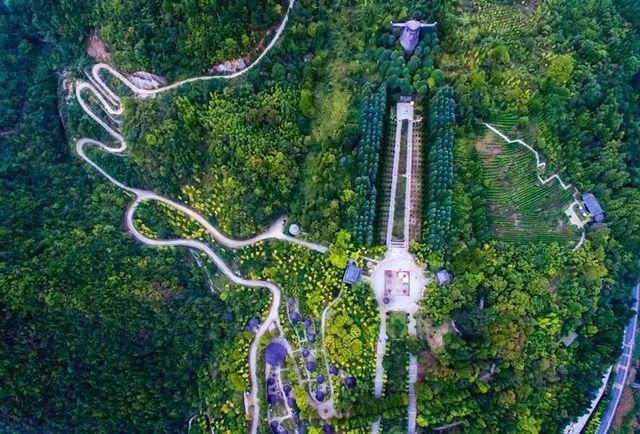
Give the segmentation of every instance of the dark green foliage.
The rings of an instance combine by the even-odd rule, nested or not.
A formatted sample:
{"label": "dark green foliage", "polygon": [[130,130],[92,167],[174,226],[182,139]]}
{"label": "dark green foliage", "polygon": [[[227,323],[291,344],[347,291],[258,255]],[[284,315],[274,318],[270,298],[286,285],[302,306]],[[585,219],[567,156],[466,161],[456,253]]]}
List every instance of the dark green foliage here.
{"label": "dark green foliage", "polygon": [[206,73],[214,64],[252,54],[257,43],[267,35],[267,30],[278,23],[286,11],[287,3],[274,0],[240,0],[229,2],[216,0],[207,2],[147,0],[135,1],[103,0],[61,0],[55,12],[56,29],[62,39],[72,33],[80,40],[87,36],[89,29],[94,28],[103,39],[116,64],[127,72],[146,70],[165,76],[172,81],[175,77]]}
{"label": "dark green foliage", "polygon": [[[425,94],[443,84],[445,70],[459,105],[433,121],[440,133],[426,144],[441,150],[428,158],[437,162],[425,192],[436,205],[425,232],[447,251],[446,261],[455,276],[451,286],[429,286],[422,311],[446,325],[452,317],[462,334],[446,333],[441,346],[420,358],[426,376],[418,385],[418,423],[427,429],[458,420],[464,433],[559,432],[572,417],[583,412],[604,368],[612,363],[620,349],[621,327],[628,313],[626,284],[636,278],[640,248],[639,43],[637,2],[626,0],[553,0],[525,3],[519,0],[371,2],[297,0],[286,34],[262,64],[224,90],[209,83],[185,87],[175,96],[150,101],[148,111],[140,110],[129,133],[147,141],[149,148],[130,148],[130,166],[110,162],[119,176],[136,164],[140,173],[129,175],[176,196],[209,165],[226,165],[233,169],[222,173],[241,187],[225,187],[223,216],[269,221],[268,217],[287,210],[305,230],[327,239],[355,219],[351,178],[362,166],[369,177],[372,165],[353,152],[358,136],[354,113],[366,81],[380,86],[387,76],[391,91]],[[54,69],[77,71],[88,63],[81,55],[88,28],[96,24],[96,7],[105,15],[103,37],[122,37],[112,45],[117,63],[126,68],[149,67],[172,76],[206,70],[216,56],[243,55],[282,14],[283,10],[256,17],[243,1],[215,9],[233,28],[222,26],[188,34],[211,44],[189,54],[175,44],[185,28],[200,29],[215,13],[195,13],[191,24],[182,22],[181,2],[131,2],[123,6],[126,16],[105,16],[117,2],[14,0],[0,5],[0,78],[0,192],[0,384],[0,429],[17,432],[183,432],[189,417],[202,409],[217,415],[216,432],[245,432],[242,404],[247,338],[241,323],[265,307],[266,294],[252,291],[225,293],[226,301],[208,293],[200,272],[182,251],[150,251],[132,242],[118,228],[126,198],[86,171],[66,144],[57,119]],[[509,111],[509,128],[541,149],[551,165],[582,190],[593,190],[603,203],[610,226],[587,235],[587,244],[575,253],[554,243],[522,245],[514,242],[485,242],[488,237],[482,166],[476,154],[455,155],[456,178],[451,186],[451,159],[453,111],[460,116],[455,139],[471,140],[481,123]],[[350,417],[333,423],[341,433],[369,433],[373,420],[396,421],[406,418],[406,391],[375,400],[366,386],[344,396]],[[432,35],[407,63],[394,36],[385,30],[389,19],[406,19],[417,11],[434,15],[444,40],[442,57]],[[309,274],[300,268],[285,281],[318,312],[334,294],[337,270],[301,283]],[[268,142],[281,135],[290,139],[282,149],[293,149],[295,168],[278,159],[278,176],[268,177],[241,162],[275,150]],[[324,122],[320,97],[337,93],[347,111],[345,127],[316,134]],[[366,312],[368,336],[375,336],[375,309],[360,302],[358,315],[346,308],[342,323],[361,322]],[[246,124],[250,134],[235,141],[223,134],[232,122]],[[558,339],[573,329],[580,335],[571,347],[563,348]],[[8,4],[30,7],[19,17],[5,13]],[[496,362],[496,378],[481,382],[479,376]],[[81,122],[76,132],[90,136],[100,134]],[[344,336],[372,343],[346,326]],[[77,108],[63,107],[63,112],[77,118]],[[232,194],[248,197],[249,209]],[[277,99],[276,110],[268,110],[270,97]],[[257,137],[258,151],[246,146]],[[229,33],[241,41],[228,44]],[[288,185],[288,174],[300,181]],[[229,100],[209,98],[212,92]],[[257,25],[244,31],[247,20]],[[292,249],[299,262],[304,254]]]}
{"label": "dark green foliage", "polygon": [[249,89],[230,89],[210,94],[205,104],[200,104],[196,98],[170,97],[141,101],[126,105],[129,110],[122,128],[131,147],[131,155],[141,172],[148,174],[147,179],[152,181],[152,188],[175,196],[181,193],[180,188],[188,195],[189,202],[208,217],[215,218],[223,231],[230,234],[245,236],[256,232],[258,225],[268,224],[283,211],[299,181],[299,167],[306,149],[295,122],[297,114],[296,91],[288,88],[275,87],[266,89],[250,98],[242,94]]}
{"label": "dark green foliage", "polygon": [[429,105],[429,129],[428,152],[426,226],[423,236],[430,248],[436,251],[446,250],[451,223],[452,213],[452,194],[454,176],[453,171],[453,154],[454,136],[453,127],[455,123],[455,102],[453,98],[453,90],[448,87],[439,88],[431,99]]}
{"label": "dark green foliage", "polygon": [[[132,241],[119,227],[123,210],[129,198],[92,174],[70,151],[58,114],[57,78],[51,69],[56,57],[51,45],[42,43],[35,29],[30,27],[30,12],[19,7],[7,19],[16,23],[6,27],[5,14],[0,15],[0,51],[12,60],[0,64],[0,76],[21,74],[13,79],[20,90],[7,88],[16,102],[8,106],[11,131],[0,136],[0,241],[0,384],[0,419],[2,432],[183,432],[189,416],[209,405],[217,409],[229,399],[237,409],[242,409],[242,392],[233,387],[233,377],[246,372],[246,348],[243,327],[248,317],[258,314],[266,302],[266,294],[259,291],[231,294],[226,301],[210,293],[203,275],[184,250],[149,250]],[[218,418],[218,424],[234,432],[245,431],[244,415],[235,410]],[[247,381],[240,381],[243,391]]]}
{"label": "dark green foliage", "polygon": [[372,245],[374,241],[374,225],[377,202],[377,176],[382,143],[386,108],[387,92],[385,86],[381,86],[374,94],[363,98],[361,105],[361,139],[358,147],[357,162],[357,176],[355,180],[355,190],[357,195],[358,209],[356,220],[353,227],[354,240],[356,244]]}
{"label": "dark green foliage", "polygon": [[487,214],[487,199],[486,186],[480,181],[484,176],[484,168],[481,160],[474,146],[469,146],[464,140],[458,140],[454,146],[454,157],[455,165],[454,170],[456,174],[454,181],[452,208],[452,235],[458,245],[474,246],[488,238],[490,234],[490,229]]}
{"label": "dark green foliage", "polygon": [[407,343],[407,318],[405,313],[390,312],[387,316],[388,340],[383,365],[387,376],[385,390],[388,393],[401,393],[406,392],[408,385],[408,371],[407,366],[409,354]]}
{"label": "dark green foliage", "polygon": [[[429,286],[423,300],[424,314],[429,318],[453,318],[461,335],[452,332],[444,335],[444,344],[421,361],[427,370],[424,382],[418,386],[419,422],[424,428],[460,421],[467,427],[481,427],[471,432],[537,432],[529,428],[544,425],[552,432],[561,432],[569,415],[581,413],[590,400],[587,391],[598,389],[602,373],[619,352],[622,327],[629,309],[626,305],[629,289],[608,283],[611,276],[605,266],[603,245],[587,242],[576,255],[567,254],[567,249],[555,243],[547,244],[515,245],[492,242],[478,248],[462,249],[454,255],[450,268],[455,276],[452,284],[446,287]],[[559,340],[572,330],[580,337],[567,349]],[[481,378],[495,364],[495,375]]]}
{"label": "dark green foliage", "polygon": [[392,92],[407,95],[426,95],[429,89],[434,87],[444,80],[443,72],[439,70],[434,70],[433,54],[439,51],[437,33],[425,31],[413,54],[407,59],[403,52],[402,48],[392,33],[387,32],[382,35],[381,42],[384,48],[377,49],[380,72]]}
{"label": "dark green foliage", "polygon": [[335,421],[337,427],[341,432],[353,434],[366,434],[371,432],[371,424],[383,414],[385,418],[392,419],[402,418],[406,416],[406,408],[408,400],[406,392],[400,393],[387,394],[380,399],[376,399],[371,395],[363,397],[351,406],[351,417],[344,419],[339,419]]}

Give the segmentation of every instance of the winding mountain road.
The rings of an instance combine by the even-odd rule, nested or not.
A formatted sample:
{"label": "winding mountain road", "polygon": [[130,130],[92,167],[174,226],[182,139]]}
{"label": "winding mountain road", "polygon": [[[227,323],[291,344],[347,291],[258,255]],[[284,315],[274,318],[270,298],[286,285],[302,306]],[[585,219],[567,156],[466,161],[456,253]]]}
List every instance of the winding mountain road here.
{"label": "winding mountain road", "polygon": [[242,70],[230,74],[220,75],[207,75],[188,78],[171,84],[166,86],[153,89],[141,89],[134,84],[118,71],[109,65],[104,63],[95,64],[92,68],[89,79],[95,84],[110,98],[119,99],[117,95],[104,83],[99,74],[101,70],[106,70],[118,79],[138,96],[148,96],[157,94],[176,89],[186,84],[202,81],[221,79],[229,80],[243,75],[255,67],[267,54],[275,45],[281,36],[288,22],[289,14],[295,3],[295,0],[289,0],[288,6],[284,16],[274,35],[269,43],[262,52],[252,63]]}
{"label": "winding mountain road", "polygon": [[250,432],[255,434],[258,430],[260,410],[258,394],[257,357],[259,341],[273,324],[282,331],[278,316],[278,310],[281,300],[281,291],[279,287],[267,281],[245,279],[236,275],[209,245],[197,240],[181,239],[156,240],[150,238],[141,233],[135,225],[134,217],[137,207],[145,201],[157,201],[187,215],[204,227],[215,241],[228,248],[236,249],[251,245],[266,239],[277,239],[297,244],[321,253],[327,252],[327,247],[288,236],[284,232],[286,218],[280,218],[266,231],[249,239],[241,240],[232,239],[224,235],[205,218],[191,208],[151,191],[128,186],[113,177],[87,155],[86,148],[90,146],[113,155],[121,155],[127,150],[127,144],[120,132],[97,116],[84,98],[85,93],[91,94],[110,118],[115,120],[124,113],[120,98],[103,80],[99,73],[106,71],[119,80],[138,97],[144,97],[172,90],[191,82],[219,79],[230,79],[243,75],[257,65],[278,41],[287,23],[289,14],[296,0],[290,0],[286,13],[272,40],[256,60],[245,69],[229,75],[203,76],[186,79],[158,89],[148,90],[137,87],[118,71],[109,65],[100,63],[93,66],[88,76],[89,82],[77,81],[75,92],[77,100],[84,112],[103,128],[114,139],[115,144],[111,146],[90,138],[81,138],[76,143],[76,151],[80,157],[115,186],[133,195],[134,199],[127,208],[125,218],[125,225],[134,238],[145,245],[153,247],[183,247],[200,251],[207,255],[224,275],[238,285],[257,288],[264,288],[270,291],[272,299],[267,317],[261,324],[249,349],[249,363],[251,387],[250,398],[253,404],[251,426]]}

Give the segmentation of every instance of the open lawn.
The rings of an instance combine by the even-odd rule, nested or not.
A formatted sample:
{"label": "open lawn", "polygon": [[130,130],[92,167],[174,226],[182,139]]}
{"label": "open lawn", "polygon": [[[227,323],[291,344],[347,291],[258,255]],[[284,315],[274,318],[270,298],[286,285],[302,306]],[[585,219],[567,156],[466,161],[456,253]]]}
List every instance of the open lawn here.
{"label": "open lawn", "polygon": [[407,336],[407,314],[403,312],[390,312],[386,315],[388,316],[387,322],[389,339],[401,339]]}
{"label": "open lawn", "polygon": [[387,376],[386,391],[390,393],[402,393],[406,392],[408,376],[407,366],[408,360],[408,354],[405,339],[407,336],[407,315],[403,312],[391,312],[387,314],[388,346],[383,362]]}

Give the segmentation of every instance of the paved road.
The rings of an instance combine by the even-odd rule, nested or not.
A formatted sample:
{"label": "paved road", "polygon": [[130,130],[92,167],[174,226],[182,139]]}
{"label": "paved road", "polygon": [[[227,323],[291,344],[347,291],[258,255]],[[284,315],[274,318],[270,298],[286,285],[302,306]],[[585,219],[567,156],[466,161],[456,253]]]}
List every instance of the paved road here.
{"label": "paved road", "polygon": [[[412,158],[413,128],[414,113],[413,108],[413,103],[399,102],[396,106],[396,131],[394,144],[392,174],[392,181],[389,201],[389,214],[387,217],[386,240],[388,249],[397,248],[401,250],[407,250],[409,241],[409,231],[410,209]],[[405,177],[405,188],[403,201],[404,205],[403,236],[402,241],[393,241],[393,228],[395,220],[396,207],[397,185],[399,177]],[[406,150],[405,161],[400,161],[401,150],[403,146],[402,139],[402,127],[405,120],[408,122],[408,127],[405,146]],[[403,174],[400,174],[400,167],[401,163],[405,165]]]}
{"label": "paved road", "polygon": [[136,207],[145,199],[139,195],[128,208],[126,214],[126,225],[131,234],[139,241],[149,246],[156,247],[184,247],[198,250],[206,254],[225,275],[233,282],[243,286],[268,289],[272,296],[271,306],[267,318],[262,322],[250,347],[249,356],[249,361],[251,381],[251,390],[250,394],[253,404],[254,413],[252,420],[252,433],[257,433],[259,414],[257,367],[257,355],[260,338],[265,334],[270,326],[274,324],[279,328],[278,310],[281,299],[281,291],[277,286],[269,282],[245,279],[237,276],[219,256],[207,245],[199,241],[182,239],[157,240],[146,237],[136,227],[133,220]]}
{"label": "paved road", "polygon": [[638,313],[640,306],[640,285],[636,285],[631,294],[635,299],[634,307],[635,315],[631,318],[624,331],[623,348],[623,352],[619,360],[617,368],[615,372],[615,381],[611,391],[610,402],[602,418],[602,422],[595,434],[606,434],[609,430],[621,398],[622,392],[627,380],[629,370],[632,360],[638,320]]}
{"label": "paved road", "polygon": [[580,434],[588,422],[602,397],[604,393],[613,368],[612,365],[605,373],[603,376],[601,386],[598,390],[594,398],[591,403],[588,411],[584,414],[576,421],[566,426],[564,430],[563,434]]}
{"label": "paved road", "polygon": [[413,354],[409,354],[409,381],[408,385],[409,389],[408,393],[409,401],[407,410],[408,416],[408,423],[407,434],[416,434],[417,400],[415,388],[415,384],[417,381],[417,370],[418,372],[417,356]]}
{"label": "paved road", "polygon": [[398,174],[400,163],[400,153],[401,143],[402,123],[401,119],[397,119],[396,134],[395,136],[393,156],[392,175],[392,181],[389,199],[389,212],[387,217],[386,236],[387,247],[391,248],[393,239],[392,235],[393,231],[393,225],[395,218],[395,211]]}
{"label": "paved road", "polygon": [[281,218],[265,232],[247,240],[235,240],[225,236],[198,213],[184,205],[150,191],[127,186],[113,177],[90,158],[85,151],[86,146],[93,146],[104,152],[119,156],[126,150],[127,145],[122,135],[94,113],[83,97],[85,92],[93,95],[107,115],[113,119],[123,114],[123,107],[119,96],[113,92],[100,76],[100,72],[105,70],[118,79],[138,96],[148,96],[171,90],[190,82],[217,79],[231,79],[247,72],[260,62],[281,36],[288,20],[288,15],[296,0],[290,0],[287,12],[274,37],[259,57],[246,69],[230,75],[197,77],[184,80],[162,88],[147,90],[138,88],[119,72],[107,64],[94,64],[89,77],[90,82],[76,82],[76,96],[81,108],[115,140],[116,144],[111,146],[89,138],[81,138],[76,144],[76,150],[79,156],[110,182],[123,190],[132,194],[135,198],[127,209],[125,221],[128,230],[139,241],[151,247],[184,247],[204,252],[231,281],[243,286],[269,289],[272,296],[271,304],[267,318],[261,324],[249,349],[249,362],[251,382],[250,398],[253,403],[253,412],[251,424],[251,433],[257,433],[260,413],[257,372],[258,345],[261,338],[273,324],[282,332],[278,316],[278,310],[281,299],[281,290],[271,282],[244,279],[236,275],[218,255],[206,244],[195,240],[181,239],[157,240],[148,238],[137,229],[134,223],[134,215],[137,208],[143,201],[154,200],[165,204],[187,215],[201,224],[216,241],[227,247],[237,249],[266,239],[273,238],[295,243],[322,253],[326,252],[327,247],[294,238],[283,233],[285,220]]}
{"label": "paved road", "polygon": [[89,78],[110,98],[118,99],[117,95],[103,82],[99,75],[101,70],[106,70],[116,77],[131,90],[139,96],[149,96],[175,89],[189,83],[219,79],[232,79],[245,74],[256,66],[275,45],[281,36],[288,22],[289,14],[295,3],[295,0],[289,0],[288,7],[284,17],[271,40],[257,59],[243,70],[231,74],[221,75],[208,75],[188,78],[160,88],[148,90],[137,87],[118,71],[107,64],[99,63],[92,67],[92,77]]}

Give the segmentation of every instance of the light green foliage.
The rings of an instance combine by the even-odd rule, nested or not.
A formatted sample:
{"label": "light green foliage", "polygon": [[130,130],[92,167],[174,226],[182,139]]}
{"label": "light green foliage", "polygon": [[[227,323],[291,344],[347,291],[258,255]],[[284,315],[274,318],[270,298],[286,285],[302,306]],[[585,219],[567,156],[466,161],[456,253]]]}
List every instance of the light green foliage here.
{"label": "light green foliage", "polygon": [[556,241],[574,246],[578,239],[577,229],[570,224],[564,212],[573,200],[574,189],[563,190],[557,178],[543,185],[538,178],[538,173],[544,178],[550,175],[540,171],[536,166],[535,154],[518,143],[507,143],[492,133],[487,133],[476,145],[484,163],[484,171],[482,180],[487,192],[489,214],[494,235],[500,239],[512,241],[527,241],[531,240]]}
{"label": "light green foliage", "polygon": [[377,307],[370,287],[364,283],[359,283],[343,291],[340,299],[332,307],[325,340],[329,362],[336,365],[357,378],[359,393],[368,393],[375,370],[375,344],[377,339],[378,323]]}
{"label": "light green foliage", "polygon": [[312,92],[306,89],[302,89],[300,95],[300,110],[302,114],[308,117],[312,116],[314,112],[313,107],[313,96]]}
{"label": "light green foliage", "polygon": [[349,254],[353,247],[351,243],[351,236],[348,232],[343,230],[338,233],[336,240],[330,249],[329,253],[329,260],[333,266],[340,268],[345,268],[349,259]]}
{"label": "light green foliage", "polygon": [[312,137],[315,142],[320,143],[325,143],[335,141],[339,138],[347,122],[347,118],[349,114],[351,101],[351,95],[348,91],[333,87],[332,91],[322,90],[317,91],[315,98],[317,101],[317,114],[312,123]]}
{"label": "light green foliage", "polygon": [[[298,164],[305,150],[295,122],[297,113],[294,89],[276,87],[257,94],[252,98],[240,100],[232,94],[212,93],[206,105],[200,105],[189,99],[180,96],[176,101],[177,109],[171,109],[157,124],[145,125],[145,130],[140,130],[137,124],[139,115],[162,104],[154,101],[139,103],[132,115],[126,115],[124,129],[129,138],[133,156],[163,186],[175,189],[176,182],[195,209],[207,216],[213,217],[224,232],[236,235],[247,235],[256,231],[259,225],[274,217],[288,206],[288,200],[299,179]],[[157,170],[150,169],[160,163],[161,167]],[[188,145],[194,152],[184,152]],[[187,131],[177,124],[188,125]]]}
{"label": "light green foliage", "polygon": [[552,55],[547,68],[547,73],[552,80],[561,85],[567,84],[571,78],[574,68],[575,62],[573,56],[569,54],[563,55]]}
{"label": "light green foliage", "polygon": [[293,296],[297,297],[301,311],[307,313],[313,318],[319,318],[322,310],[338,293],[345,286],[342,282],[343,267],[336,267],[327,255],[322,255],[300,246],[288,244],[262,242],[243,249],[238,257],[238,264],[249,277],[257,279],[268,279],[276,282],[287,296]]}

